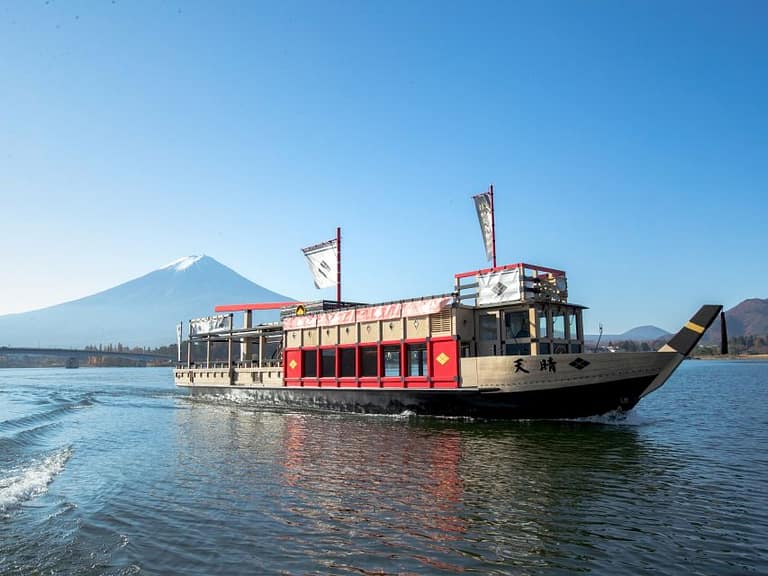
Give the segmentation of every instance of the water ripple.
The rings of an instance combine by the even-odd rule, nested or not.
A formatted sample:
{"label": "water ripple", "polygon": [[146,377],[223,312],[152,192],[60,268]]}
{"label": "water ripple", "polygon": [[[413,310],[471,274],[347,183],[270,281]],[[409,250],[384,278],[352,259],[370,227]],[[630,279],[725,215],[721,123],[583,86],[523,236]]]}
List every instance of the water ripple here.
{"label": "water ripple", "polygon": [[[166,370],[91,370],[78,375],[53,370],[14,382],[8,371],[0,376],[0,391],[10,407],[1,439],[10,456],[0,464],[0,494],[15,494],[0,525],[0,574],[453,574],[711,574],[768,573],[768,493],[766,489],[768,430],[768,365],[686,363],[670,383],[625,417],[579,421],[505,423],[443,419],[317,414],[258,409],[229,402],[191,400],[177,393]],[[85,398],[88,410],[67,409]],[[78,457],[62,457],[62,445]]]}

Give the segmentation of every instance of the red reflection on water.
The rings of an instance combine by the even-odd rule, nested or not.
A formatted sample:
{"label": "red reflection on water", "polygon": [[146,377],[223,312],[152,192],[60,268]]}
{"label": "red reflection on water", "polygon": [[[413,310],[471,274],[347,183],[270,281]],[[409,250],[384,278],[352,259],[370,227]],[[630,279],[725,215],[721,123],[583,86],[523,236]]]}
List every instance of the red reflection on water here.
{"label": "red reflection on water", "polygon": [[460,471],[462,456],[462,440],[457,431],[434,431],[414,430],[404,423],[325,419],[321,417],[289,416],[285,421],[283,440],[283,483],[294,488],[300,504],[290,510],[326,533],[353,529],[357,537],[373,539],[380,545],[402,549],[403,543],[419,542],[410,555],[426,565],[445,570],[464,571],[461,566],[450,564],[439,558],[446,542],[460,540],[467,530],[467,523],[458,513],[464,491],[464,484]]}

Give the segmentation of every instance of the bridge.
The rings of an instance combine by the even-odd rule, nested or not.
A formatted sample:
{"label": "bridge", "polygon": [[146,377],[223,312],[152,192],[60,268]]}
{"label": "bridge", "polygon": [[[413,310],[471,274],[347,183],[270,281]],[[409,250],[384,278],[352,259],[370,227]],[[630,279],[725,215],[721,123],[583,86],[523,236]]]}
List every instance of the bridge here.
{"label": "bridge", "polygon": [[170,363],[176,359],[171,356],[145,352],[114,351],[56,348],[38,348],[4,347],[0,347],[0,356],[5,355],[23,355],[52,356],[70,358],[75,358],[79,360],[91,357],[107,357],[129,359],[140,361],[151,361],[166,362]]}

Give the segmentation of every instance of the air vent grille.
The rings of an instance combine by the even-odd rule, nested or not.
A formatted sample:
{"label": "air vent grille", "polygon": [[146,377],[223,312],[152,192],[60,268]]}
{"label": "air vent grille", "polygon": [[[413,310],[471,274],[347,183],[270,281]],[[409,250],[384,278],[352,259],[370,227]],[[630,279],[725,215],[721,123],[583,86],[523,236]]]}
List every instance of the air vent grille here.
{"label": "air vent grille", "polygon": [[443,334],[451,334],[452,325],[451,320],[452,318],[451,309],[445,309],[438,313],[432,315],[431,317],[432,335]]}

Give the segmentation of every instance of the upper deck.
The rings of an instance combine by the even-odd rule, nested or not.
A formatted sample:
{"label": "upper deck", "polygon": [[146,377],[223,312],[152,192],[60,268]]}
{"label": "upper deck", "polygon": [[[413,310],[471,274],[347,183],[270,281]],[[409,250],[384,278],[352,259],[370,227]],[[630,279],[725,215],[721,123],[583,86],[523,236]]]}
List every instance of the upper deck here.
{"label": "upper deck", "polygon": [[565,271],[524,263],[514,264],[455,274],[455,292],[458,301],[473,299],[477,306],[490,306],[499,304],[521,302],[546,302],[567,303],[567,277]]}

